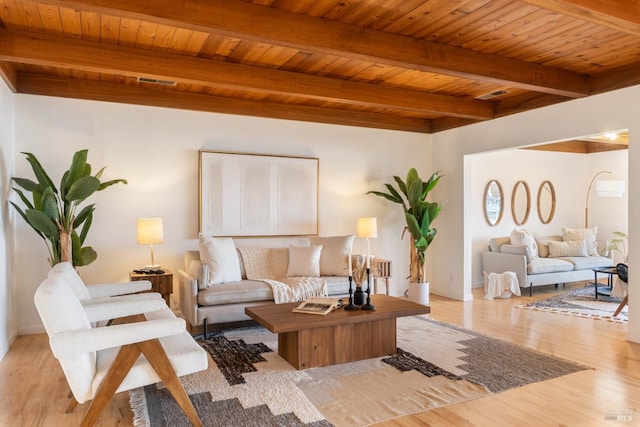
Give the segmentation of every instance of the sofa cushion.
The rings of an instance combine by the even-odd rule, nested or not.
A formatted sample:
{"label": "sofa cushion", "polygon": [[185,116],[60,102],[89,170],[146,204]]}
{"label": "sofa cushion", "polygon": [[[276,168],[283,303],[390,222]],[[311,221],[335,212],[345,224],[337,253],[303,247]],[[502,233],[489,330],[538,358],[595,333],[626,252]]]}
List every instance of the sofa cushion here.
{"label": "sofa cushion", "polygon": [[549,242],[549,257],[587,257],[587,248],[585,240],[571,240],[573,241],[553,242]]}
{"label": "sofa cushion", "polygon": [[530,250],[528,246],[524,245],[517,245],[519,246],[508,244],[504,244],[500,246],[500,252],[503,253],[522,255],[526,256],[527,263],[531,262],[533,258],[532,258]]}
{"label": "sofa cushion", "polygon": [[316,245],[304,247],[289,245],[289,262],[286,274],[287,277],[294,277],[298,276],[307,277],[320,277],[320,258],[322,249],[322,245]]}
{"label": "sofa cushion", "polygon": [[491,252],[501,252],[501,246],[505,244],[510,244],[511,238],[507,236],[506,237],[502,237],[492,238],[489,240],[489,247]]}
{"label": "sofa cushion", "polygon": [[597,245],[596,239],[598,228],[597,226],[591,228],[575,229],[570,228],[566,227],[562,227],[562,236],[564,241],[586,240],[587,252],[589,256],[598,256]]}
{"label": "sofa cushion", "polygon": [[262,281],[246,280],[227,283],[217,286],[212,286],[199,292],[197,297],[199,305],[209,306],[229,304],[264,301],[273,301],[273,294],[271,286]]}
{"label": "sofa cushion", "polygon": [[310,245],[321,245],[322,249],[320,257],[320,276],[348,276],[348,257],[351,252],[355,235],[349,235],[347,236],[315,237],[309,237]]}
{"label": "sofa cushion", "polygon": [[559,272],[573,271],[574,265],[567,261],[555,258],[537,258],[529,263],[527,267],[528,274],[537,274]]}
{"label": "sofa cushion", "polygon": [[241,280],[241,275],[239,261],[234,242],[231,238],[217,238],[201,235],[199,239],[199,248],[201,261],[208,264],[209,268],[209,276],[207,282],[209,286],[219,284]]}
{"label": "sofa cushion", "polygon": [[523,245],[527,246],[529,252],[527,261],[530,262],[538,258],[538,249],[537,244],[535,239],[526,229],[520,228],[515,228],[511,233],[510,239],[511,241],[511,245],[518,246]]}
{"label": "sofa cushion", "polygon": [[554,241],[560,242],[564,240],[562,240],[562,236],[558,235],[550,235],[552,236],[536,237],[536,241],[538,246],[538,251],[539,257],[549,257],[549,242]]}
{"label": "sofa cushion", "polygon": [[574,265],[574,270],[584,270],[591,269],[597,267],[607,267],[613,265],[613,261],[609,258],[598,256],[583,256],[581,257],[563,257],[559,259],[561,259],[570,262]]}

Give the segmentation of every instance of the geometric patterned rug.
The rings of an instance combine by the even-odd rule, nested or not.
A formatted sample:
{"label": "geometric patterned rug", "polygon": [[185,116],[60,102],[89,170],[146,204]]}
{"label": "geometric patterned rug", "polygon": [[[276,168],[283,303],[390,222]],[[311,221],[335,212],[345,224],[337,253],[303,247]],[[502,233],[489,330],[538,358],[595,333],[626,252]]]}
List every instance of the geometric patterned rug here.
{"label": "geometric patterned rug", "polygon": [[594,319],[599,320],[606,320],[611,322],[624,323],[628,322],[628,305],[626,305],[616,317],[612,317],[622,300],[605,295],[599,294],[597,300],[595,299],[594,286],[589,285],[563,293],[550,298],[537,301],[524,305],[516,306],[519,308],[523,308]]}
{"label": "geometric patterned rug", "polygon": [[[532,383],[547,380],[591,368],[521,347],[421,315],[397,319],[398,351],[396,355],[298,371],[277,355],[277,336],[260,327],[244,328],[224,331],[196,341],[210,354],[209,369],[182,378],[182,382],[205,426],[364,426],[410,414],[483,397]],[[189,421],[161,383],[130,391],[135,426],[190,426]]]}

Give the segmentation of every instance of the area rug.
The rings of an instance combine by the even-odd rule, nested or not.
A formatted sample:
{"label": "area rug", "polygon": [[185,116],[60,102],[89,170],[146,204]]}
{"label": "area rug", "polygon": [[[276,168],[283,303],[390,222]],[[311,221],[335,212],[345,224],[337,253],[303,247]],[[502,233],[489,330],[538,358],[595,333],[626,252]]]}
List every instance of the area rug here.
{"label": "area rug", "polygon": [[[259,327],[225,331],[198,341],[211,356],[208,370],[181,378],[205,426],[364,426],[410,414],[483,397],[532,383],[547,380],[589,368],[422,316],[398,318],[398,351],[396,355],[300,371],[296,370],[277,354],[277,336]],[[189,426],[188,421],[166,389],[160,384],[133,390],[130,395],[135,426]]]}
{"label": "area rug", "polygon": [[523,308],[575,316],[621,323],[626,323],[628,320],[628,306],[625,306],[619,314],[615,318],[613,315],[622,300],[605,295],[598,295],[597,301],[595,297],[593,284],[583,287],[566,292],[550,298],[537,301],[524,305],[516,306],[519,308]]}

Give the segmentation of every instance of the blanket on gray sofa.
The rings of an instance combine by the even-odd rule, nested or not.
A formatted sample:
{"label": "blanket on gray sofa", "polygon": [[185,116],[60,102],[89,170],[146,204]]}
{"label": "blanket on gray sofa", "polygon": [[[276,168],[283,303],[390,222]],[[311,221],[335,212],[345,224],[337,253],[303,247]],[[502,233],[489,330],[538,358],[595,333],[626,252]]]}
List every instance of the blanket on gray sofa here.
{"label": "blanket on gray sofa", "polygon": [[327,286],[325,280],[319,277],[286,277],[288,262],[288,248],[238,248],[242,257],[247,279],[263,281],[272,287],[275,304],[304,301],[309,297],[328,295]]}

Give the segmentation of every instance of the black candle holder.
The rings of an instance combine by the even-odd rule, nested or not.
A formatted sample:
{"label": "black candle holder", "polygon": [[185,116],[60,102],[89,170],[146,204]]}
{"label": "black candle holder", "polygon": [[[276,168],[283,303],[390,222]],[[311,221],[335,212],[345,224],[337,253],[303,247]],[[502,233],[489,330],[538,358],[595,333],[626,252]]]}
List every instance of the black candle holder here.
{"label": "black candle holder", "polygon": [[353,292],[352,285],[353,278],[350,274],[349,279],[349,302],[344,308],[345,310],[350,311],[356,310],[360,308],[358,306],[354,304]]}
{"label": "black candle holder", "polygon": [[367,278],[367,288],[366,292],[367,296],[366,298],[366,302],[362,307],[363,310],[373,311],[377,309],[376,308],[375,306],[371,304],[370,291],[371,291],[370,274],[370,269],[368,266],[366,270]]}

